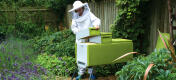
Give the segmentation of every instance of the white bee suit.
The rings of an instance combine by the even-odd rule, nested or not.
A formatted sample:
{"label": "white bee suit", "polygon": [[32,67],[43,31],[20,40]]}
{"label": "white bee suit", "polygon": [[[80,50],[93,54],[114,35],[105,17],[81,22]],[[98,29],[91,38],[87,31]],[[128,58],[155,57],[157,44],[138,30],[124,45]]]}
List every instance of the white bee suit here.
{"label": "white bee suit", "polygon": [[[71,30],[72,30],[74,34],[78,34],[76,33],[83,30],[90,28],[88,27],[100,26],[100,22],[101,23],[99,18],[97,18],[92,12],[91,13],[88,5],[86,2],[86,5],[84,7],[84,11],[82,15],[83,16],[79,16],[79,14],[77,13],[75,13],[75,11],[70,12],[72,13],[72,21]],[[77,43],[81,42],[80,39],[76,38],[76,43]]]}
{"label": "white bee suit", "polygon": [[[82,31],[89,28],[89,27],[100,26],[100,19],[98,18],[91,12],[90,11],[88,4],[86,3],[83,4],[83,3],[79,1],[75,1],[73,5],[73,9],[72,9],[68,12],[71,12],[72,16],[72,22],[71,29],[73,32],[73,33],[77,35],[79,31]],[[78,73],[79,75],[83,75],[86,69],[86,66],[82,66],[78,65],[79,72]],[[82,7],[84,7],[84,10],[82,16],[78,16],[80,15],[74,11],[77,9]],[[77,36],[76,39],[76,44],[79,44],[80,43],[82,39],[79,39]]]}

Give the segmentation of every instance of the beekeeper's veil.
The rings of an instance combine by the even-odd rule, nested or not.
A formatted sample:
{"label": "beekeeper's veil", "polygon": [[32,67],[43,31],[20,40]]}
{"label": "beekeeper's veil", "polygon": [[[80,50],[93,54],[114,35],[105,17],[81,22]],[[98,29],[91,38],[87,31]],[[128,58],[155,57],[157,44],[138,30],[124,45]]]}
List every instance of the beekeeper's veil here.
{"label": "beekeeper's veil", "polygon": [[89,8],[88,3],[83,3],[80,1],[75,1],[73,5],[73,8],[67,12],[70,12],[72,16],[72,19],[78,19],[79,18],[79,14],[75,12],[75,10],[80,8],[83,7],[84,7],[84,9],[83,16],[84,16],[90,13],[90,9]]}
{"label": "beekeeper's veil", "polygon": [[[71,12],[72,18],[72,22],[74,20],[75,21],[75,25],[78,25],[76,26],[81,32],[81,30],[88,29],[88,27],[93,27],[90,14],[90,10],[88,4],[89,3],[83,3],[80,1],[75,1],[73,5],[73,9],[69,10],[70,14]],[[83,7],[84,7],[84,10],[82,15],[80,17],[78,12],[77,14],[75,11],[75,10],[80,8]]]}

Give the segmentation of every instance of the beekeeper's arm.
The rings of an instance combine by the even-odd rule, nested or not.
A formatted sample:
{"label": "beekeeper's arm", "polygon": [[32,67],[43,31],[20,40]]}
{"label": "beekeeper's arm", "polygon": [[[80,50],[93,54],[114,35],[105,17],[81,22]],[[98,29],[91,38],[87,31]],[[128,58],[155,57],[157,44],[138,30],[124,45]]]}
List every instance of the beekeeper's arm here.
{"label": "beekeeper's arm", "polygon": [[79,30],[75,20],[72,20],[71,30],[72,30],[75,35],[78,31],[79,33]]}
{"label": "beekeeper's arm", "polygon": [[95,16],[91,11],[90,14],[91,21],[94,27],[96,27],[98,30],[101,23],[100,19]]}

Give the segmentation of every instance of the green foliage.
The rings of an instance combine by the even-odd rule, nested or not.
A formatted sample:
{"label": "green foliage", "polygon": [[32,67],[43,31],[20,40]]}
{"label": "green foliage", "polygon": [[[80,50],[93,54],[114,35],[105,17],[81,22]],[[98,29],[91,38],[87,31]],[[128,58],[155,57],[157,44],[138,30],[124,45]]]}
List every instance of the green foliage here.
{"label": "green foliage", "polygon": [[113,38],[124,38],[133,40],[134,44],[134,47],[137,52],[146,53],[148,45],[148,31],[149,29],[147,21],[147,15],[143,15],[144,13],[147,14],[146,10],[148,7],[147,2],[148,4],[149,0],[133,0],[135,1],[129,0],[116,0],[119,11],[118,9],[118,16],[116,18],[115,22],[112,26]]}
{"label": "green foliage", "polygon": [[139,80],[143,79],[144,74],[146,69],[147,69],[148,65],[152,63],[155,64],[149,72],[147,79],[152,80],[163,80],[167,79],[168,80],[172,80],[176,78],[176,70],[174,66],[176,65],[169,63],[171,59],[170,52],[168,50],[164,49],[163,49],[158,52],[154,52],[147,56],[148,57],[140,56],[139,57],[134,59],[134,60],[128,62],[127,65],[124,66],[121,70],[116,73],[116,76],[117,74],[119,80]]}
{"label": "green foliage", "polygon": [[[33,38],[37,36],[41,36],[45,31],[44,28],[45,22],[44,24],[43,17],[39,15],[41,15],[42,14],[38,12],[38,13],[29,14],[22,12],[18,10],[15,11],[16,14],[11,18],[8,16],[10,15],[5,12],[2,12],[1,14],[2,18],[0,18],[0,23],[1,21],[0,25],[1,29],[0,27],[0,34],[4,36],[6,36],[13,35],[13,36],[18,38],[29,39]],[[35,24],[32,19],[32,18],[29,17],[33,16],[37,17],[38,22],[37,20]],[[16,19],[13,19],[14,18]]]}
{"label": "green foliage", "polygon": [[26,39],[30,39],[35,37],[38,36],[42,35],[42,34],[44,31],[44,24],[43,27],[38,26],[37,24],[33,24],[32,22],[25,22],[27,21],[23,22],[16,23],[16,26],[14,30],[14,34],[18,35],[16,36],[18,37]]}
{"label": "green foliage", "polygon": [[0,3],[0,9],[8,9],[12,8],[13,9],[21,7],[44,7],[48,8],[50,5],[51,0],[1,0]]}
{"label": "green foliage", "polygon": [[74,55],[75,47],[75,37],[71,30],[63,30],[65,31],[61,31],[51,34],[52,35],[48,35],[40,39],[40,37],[32,40],[31,41],[32,44],[33,42],[35,50],[40,53],[45,53],[45,52],[49,54],[56,54],[58,56],[72,56],[72,58],[75,54]]}
{"label": "green foliage", "polygon": [[41,34],[45,31],[44,30],[42,26],[41,27],[38,25],[28,21],[23,21],[25,22],[19,22],[15,24],[17,25],[0,25],[1,29],[0,27],[0,34],[4,36],[6,36],[13,35],[14,37],[26,39],[30,39],[35,37],[38,36],[43,35]]}
{"label": "green foliage", "polygon": [[93,69],[95,70],[95,74],[98,78],[98,76],[103,76],[114,75],[114,72],[115,74],[117,70],[118,72],[125,64],[126,63],[121,63],[119,64],[118,62],[117,64],[113,64],[103,65],[97,66]]}
{"label": "green foliage", "polygon": [[76,60],[74,58],[66,56],[60,57],[56,57],[56,55],[49,55],[45,53],[44,53],[39,56],[38,57],[36,61],[38,62],[36,63],[38,63],[42,66],[47,69],[51,72],[56,75],[63,76],[68,76],[72,74],[76,68]]}

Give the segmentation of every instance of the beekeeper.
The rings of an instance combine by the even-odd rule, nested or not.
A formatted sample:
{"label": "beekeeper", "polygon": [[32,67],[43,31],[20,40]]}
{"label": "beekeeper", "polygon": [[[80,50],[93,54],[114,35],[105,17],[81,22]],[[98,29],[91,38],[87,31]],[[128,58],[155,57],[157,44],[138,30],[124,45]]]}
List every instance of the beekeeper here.
{"label": "beekeeper", "polygon": [[[69,11],[72,15],[72,21],[71,30],[72,30],[74,34],[76,34],[80,31],[87,29],[90,27],[96,27],[94,28],[99,29],[100,23],[100,19],[98,18],[91,12],[90,11],[88,4],[89,3],[83,3],[80,1],[75,1],[73,5],[73,9],[69,10]],[[80,67],[78,66],[79,71],[78,73],[78,77],[75,79],[79,79],[84,73],[86,69],[84,67]],[[78,40],[76,37],[76,42],[77,44],[81,42],[79,38]]]}

